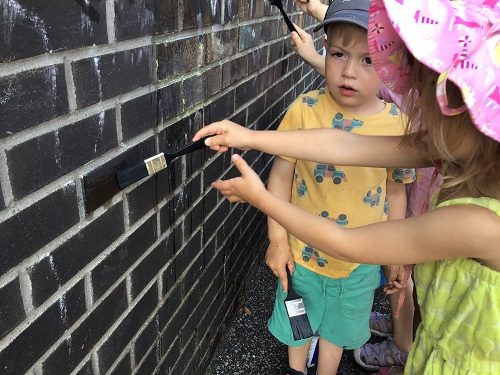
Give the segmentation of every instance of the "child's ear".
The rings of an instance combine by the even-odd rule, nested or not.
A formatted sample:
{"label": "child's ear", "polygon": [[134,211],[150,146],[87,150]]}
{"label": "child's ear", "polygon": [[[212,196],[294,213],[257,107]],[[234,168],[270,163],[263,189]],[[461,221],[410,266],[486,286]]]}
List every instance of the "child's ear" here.
{"label": "child's ear", "polygon": [[326,50],[327,46],[327,40],[325,37],[323,40],[322,38],[323,45],[325,48]]}

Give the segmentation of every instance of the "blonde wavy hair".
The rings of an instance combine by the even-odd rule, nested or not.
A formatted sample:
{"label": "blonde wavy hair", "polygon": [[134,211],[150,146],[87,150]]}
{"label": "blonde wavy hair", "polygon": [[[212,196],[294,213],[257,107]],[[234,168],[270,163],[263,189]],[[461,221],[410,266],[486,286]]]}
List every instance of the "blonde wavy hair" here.
{"label": "blonde wavy hair", "polygon": [[[500,199],[500,143],[480,132],[473,123],[468,111],[455,116],[446,116],[442,114],[436,98],[436,83],[439,75],[416,60],[409,54],[408,60],[411,67],[411,89],[403,95],[403,106],[406,110],[408,115],[408,122],[405,140],[428,153],[430,160],[436,161],[441,160],[448,162],[439,199],[440,202],[454,197],[488,197]],[[463,105],[463,98],[457,86],[448,81],[446,90],[450,108],[457,108]],[[417,133],[411,125],[420,123]]]}

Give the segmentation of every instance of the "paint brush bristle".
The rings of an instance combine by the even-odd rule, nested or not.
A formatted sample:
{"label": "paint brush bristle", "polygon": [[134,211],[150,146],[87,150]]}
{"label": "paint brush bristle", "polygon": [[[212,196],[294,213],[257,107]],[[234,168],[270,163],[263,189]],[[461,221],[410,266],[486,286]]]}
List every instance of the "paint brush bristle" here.
{"label": "paint brush bristle", "polygon": [[286,269],[288,281],[288,294],[284,301],[289,318],[293,335],[295,340],[299,340],[312,337],[313,333],[306,311],[302,297],[295,292],[292,285],[292,278],[287,265]]}

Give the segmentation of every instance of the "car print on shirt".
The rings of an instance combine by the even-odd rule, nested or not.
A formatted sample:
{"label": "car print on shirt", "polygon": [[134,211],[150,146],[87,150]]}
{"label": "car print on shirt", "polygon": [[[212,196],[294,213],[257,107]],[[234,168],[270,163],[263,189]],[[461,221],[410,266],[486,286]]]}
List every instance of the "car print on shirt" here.
{"label": "car print on shirt", "polygon": [[410,169],[394,168],[392,172],[392,176],[393,180],[397,183],[402,183],[405,181],[415,181],[416,179],[415,169]]}
{"label": "car print on shirt", "polygon": [[317,104],[318,100],[317,98],[314,98],[306,96],[302,98],[302,103],[306,104],[310,107],[314,107]]}
{"label": "car print on shirt", "polygon": [[339,112],[334,116],[334,117],[332,121],[332,128],[337,129],[344,130],[350,132],[355,128],[359,128],[363,125],[363,121],[355,119],[350,119],[344,118],[343,114]]}
{"label": "car print on shirt", "polygon": [[328,262],[326,259],[320,256],[318,251],[312,247],[308,245],[305,245],[302,251],[302,258],[304,262],[309,262],[311,259],[316,261],[319,267],[324,267]]}
{"label": "car print on shirt", "polygon": [[380,202],[380,197],[382,192],[382,188],[377,186],[376,193],[372,193],[371,191],[368,191],[366,196],[363,198],[363,202],[370,204],[371,207],[378,206],[379,206]]}
{"label": "car print on shirt", "polygon": [[295,183],[297,190],[298,196],[302,199],[305,195],[307,191],[307,187],[304,180],[302,178],[301,182],[297,173],[295,173]]}
{"label": "car print on shirt", "polygon": [[338,185],[342,182],[348,182],[344,172],[337,170],[334,165],[329,165],[320,163],[316,163],[314,170],[314,176],[317,182],[320,183],[326,178],[328,179],[332,179],[334,184]]}

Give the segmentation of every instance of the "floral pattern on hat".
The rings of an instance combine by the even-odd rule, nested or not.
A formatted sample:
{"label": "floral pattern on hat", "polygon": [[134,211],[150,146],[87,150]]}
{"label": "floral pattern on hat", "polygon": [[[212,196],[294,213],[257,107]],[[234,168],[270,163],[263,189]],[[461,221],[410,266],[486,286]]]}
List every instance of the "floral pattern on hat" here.
{"label": "floral pattern on hat", "polygon": [[370,11],[368,30],[369,47],[374,67],[382,80],[391,90],[401,93],[407,89],[410,69],[405,58],[406,47],[415,58],[428,67],[441,74],[437,89],[437,99],[444,115],[454,115],[462,110],[448,108],[446,94],[444,90],[447,78],[456,84],[461,91],[466,106],[476,127],[487,136],[500,142],[500,0],[465,0],[461,1],[443,0],[373,0]]}

